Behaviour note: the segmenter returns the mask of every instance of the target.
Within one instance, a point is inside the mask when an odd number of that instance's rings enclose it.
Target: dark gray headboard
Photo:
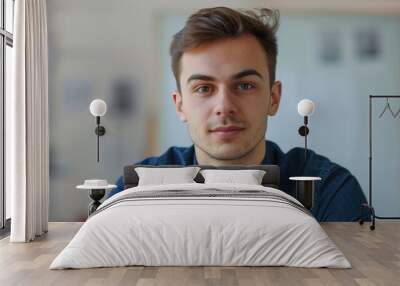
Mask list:
[[[195,165],[203,169],[222,169],[226,170],[244,169],[254,169],[263,170],[267,171],[262,180],[262,185],[268,187],[279,188],[280,182],[280,170],[279,166],[275,165],[246,165],[224,166],[219,166],[199,165]],[[135,187],[138,185],[139,177],[133,168],[140,167],[158,167],[156,168],[165,167],[173,167],[177,168],[182,167],[186,167],[181,165],[157,165],[159,166],[151,165],[129,165],[124,167],[124,189]],[[204,183],[204,179],[200,173],[198,173],[194,180],[199,183]]]

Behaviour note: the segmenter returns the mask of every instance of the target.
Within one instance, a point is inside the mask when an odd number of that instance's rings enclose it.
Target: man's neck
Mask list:
[[[265,140],[261,140],[253,150],[244,156],[238,159],[228,160],[220,160],[211,156],[196,146],[194,146],[197,164],[202,165],[211,165],[215,166],[228,165],[258,165],[262,164],[266,151],[266,147]]]

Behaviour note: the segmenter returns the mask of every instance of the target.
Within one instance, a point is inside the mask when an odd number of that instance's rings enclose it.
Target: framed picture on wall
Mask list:
[[[362,27],[357,29],[354,33],[354,40],[356,57],[361,61],[370,61],[379,59],[381,55],[382,51],[382,42],[381,35],[377,27],[368,26],[366,27]]]

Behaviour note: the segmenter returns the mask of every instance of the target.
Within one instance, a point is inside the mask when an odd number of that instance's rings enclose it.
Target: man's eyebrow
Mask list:
[[[244,70],[232,76],[232,79],[239,79],[246,76],[253,75],[257,76],[261,79],[263,79],[262,75],[260,73],[253,69],[247,69],[245,70]]]
[[[192,75],[188,78],[187,83],[191,82],[189,81],[198,80],[211,81],[215,81],[215,78],[214,77],[202,74],[194,74]]]
[[[263,79],[262,75],[260,73],[253,69],[247,69],[233,75],[231,78],[234,79],[239,79],[243,77],[253,75],[257,76],[261,79]],[[216,80],[214,77],[202,74],[194,74],[190,76],[187,81],[187,84],[194,80],[214,81]]]

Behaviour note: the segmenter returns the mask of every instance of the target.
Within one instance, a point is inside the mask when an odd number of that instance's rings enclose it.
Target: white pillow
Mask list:
[[[195,183],[194,179],[201,168],[197,167],[178,167],[156,168],[140,167],[136,167],[135,170],[139,177],[138,186],[151,185],[175,184],[186,183]]]
[[[251,169],[245,170],[228,170],[208,169],[199,171],[205,179],[205,183],[231,183],[242,184],[261,185],[263,177],[266,172],[262,170],[255,170]]]

